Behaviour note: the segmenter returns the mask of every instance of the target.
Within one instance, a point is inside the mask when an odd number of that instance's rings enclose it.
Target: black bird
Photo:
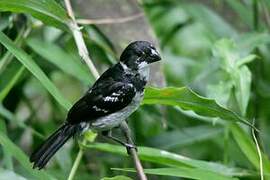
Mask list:
[[[80,135],[85,131],[89,129],[99,132],[126,146],[128,148],[133,146],[131,145],[120,141],[110,135],[110,130],[121,125],[139,106],[144,94],[144,88],[149,78],[149,64],[161,60],[161,57],[153,45],[146,41],[135,41],[128,45],[121,55],[120,57],[120,61],[112,67],[105,71],[89,90],[87,91],[85,95],[74,104],[67,114],[66,122],[47,139],[30,157],[30,161],[34,163],[33,168],[37,168],[42,169],[56,152],[65,144],[67,140],[76,135]]]

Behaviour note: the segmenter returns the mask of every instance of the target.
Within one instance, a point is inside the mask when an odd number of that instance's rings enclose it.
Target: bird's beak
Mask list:
[[[156,49],[151,49],[151,53],[150,58],[151,56],[150,60],[151,58],[150,63],[156,62],[161,60],[161,56],[160,55],[157,51]]]

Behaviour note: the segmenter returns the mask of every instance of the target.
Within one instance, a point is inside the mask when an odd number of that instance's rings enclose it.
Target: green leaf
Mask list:
[[[235,113],[217,104],[215,100],[207,98],[200,96],[188,88],[187,87],[177,88],[172,87],[168,87],[168,88],[159,89],[155,88],[147,88],[145,92],[145,96],[143,102],[143,104],[161,104],[166,105],[177,106],[185,110],[191,110],[198,114],[198,115],[210,117],[218,117],[225,120],[235,122],[239,121],[252,127],[252,125],[247,121]]]
[[[184,128],[180,130],[175,130],[163,133],[158,135],[154,137],[149,140],[149,143],[157,147],[159,147],[163,149],[170,149],[187,145],[194,144],[201,141],[216,137],[219,134],[223,132],[223,129],[219,127],[205,126],[198,126],[194,127]],[[181,141],[178,140],[181,139]]]
[[[235,72],[235,78],[234,76],[235,84],[235,89],[236,87],[235,94],[237,99],[242,115],[245,115],[250,96],[251,86],[251,73],[247,66],[246,65],[239,67],[238,71]]]
[[[25,68],[23,65],[15,74],[10,81],[0,93],[0,102],[4,100],[4,99],[8,94],[9,92],[16,83],[23,73],[25,69]]]
[[[245,23],[252,29],[253,27],[253,19],[252,14],[250,9],[246,7],[245,6],[241,1],[230,0],[226,0],[228,1],[225,1],[228,5],[232,7],[232,8],[239,16],[243,21]]]
[[[239,49],[236,45],[233,40],[227,39],[221,39],[215,43],[215,47],[213,50],[214,57],[219,63],[221,69],[225,72],[227,76],[220,77],[219,81],[224,81],[224,84],[231,85],[230,89],[226,89],[223,96],[217,97],[217,100],[224,99],[223,97],[227,97],[234,93],[237,100],[237,104],[239,108],[241,115],[243,116],[245,115],[247,106],[249,101],[251,84],[251,72],[245,64],[255,59],[257,57],[251,54],[245,57],[241,58]]]
[[[178,177],[194,179],[199,180],[235,180],[239,178],[226,177],[228,176],[220,175],[220,174],[205,170],[198,169],[194,168],[186,168],[180,167],[182,168],[164,168],[148,169],[144,169],[144,172],[147,174],[157,175],[168,176]],[[129,172],[136,172],[136,171],[132,169],[128,169],[112,168],[113,170],[117,170]]]
[[[249,161],[253,164],[255,168],[259,170],[260,169],[258,152],[257,151],[256,146],[252,140],[250,135],[247,134],[239,125],[233,124],[230,127],[230,129],[233,135],[235,140],[239,146],[239,147],[244,154],[245,154]],[[262,153],[263,164],[263,168],[265,173],[270,173],[270,168],[269,170],[270,165],[270,162],[266,155]]]
[[[44,138],[44,136],[39,132],[35,130],[31,127],[30,127],[24,123],[24,122],[20,120],[13,114],[1,104],[0,105],[0,115],[1,115],[5,118],[11,122],[12,122],[18,126],[24,129],[28,129],[36,135],[41,138]]]
[[[220,37],[235,37],[237,36],[237,32],[236,31],[232,26],[216,13],[208,7],[201,4],[189,3],[190,4],[186,5],[183,6],[187,13],[189,14],[201,23],[203,23],[209,30],[215,34]]]
[[[237,37],[237,44],[240,50],[246,53],[247,54],[253,51],[256,47],[260,47],[260,46],[269,44],[270,42],[270,35],[267,33],[257,33],[253,32],[251,33],[247,33],[241,34],[241,37],[240,35],[238,39]]]
[[[13,164],[12,157],[10,153],[7,149],[3,149],[3,157],[2,162],[3,166],[1,167],[4,167],[10,170],[13,170]],[[3,119],[0,118],[0,132],[1,132],[6,135],[7,134],[6,123]]]
[[[5,180],[9,180],[7,179],[13,180],[11,179],[16,180],[25,180],[27,179],[17,174],[13,171],[10,170],[0,169],[0,179]]]
[[[195,160],[181,155],[176,154],[163,150],[156,149],[154,148],[142,147],[138,147],[138,154],[140,159],[144,161],[147,161],[159,164],[180,168],[195,168],[209,171],[221,174],[226,176],[230,176],[235,173],[239,173],[239,170],[232,168],[227,167],[221,164],[210,162],[203,161],[199,160]],[[82,145],[84,146],[82,147],[96,149],[101,151],[110,152],[116,154],[127,156],[126,150],[124,147],[102,143],[96,143],[92,144]]]
[[[17,47],[16,46],[4,33],[0,32],[0,43],[4,45],[23,65],[37,78],[48,91],[56,100],[60,105],[61,105],[67,110],[71,107],[71,103],[66,99],[64,98],[60,92],[45,74],[40,68],[32,59],[32,58],[21,49]]]
[[[66,11],[58,4],[53,0],[4,0],[0,0],[0,11],[9,11],[23,13],[27,13],[32,15],[36,18],[42,21],[46,24],[54,26],[58,28],[64,29],[67,30],[67,26],[68,18]]]
[[[32,169],[32,166],[30,162],[29,163],[29,159],[22,150],[18,147],[2,132],[0,132],[0,143],[3,147],[5,149],[10,152],[15,159],[22,165],[22,167],[28,171],[28,173],[38,179],[55,179],[50,175],[48,174],[43,171],[40,171]]]
[[[257,58],[257,56],[252,54],[250,55],[249,55],[243,58],[238,60],[236,63],[237,67],[241,67],[241,66],[251,62]]]
[[[40,39],[34,38],[27,40],[27,44],[37,53],[42,57],[52,63],[64,72],[73,76],[80,80],[86,84],[91,84],[89,83],[94,81],[94,80],[93,76],[89,72],[87,68],[83,64],[79,62],[80,58],[81,57],[75,56],[78,58],[74,60],[73,56],[64,51],[58,46],[52,43],[44,41]]]
[[[105,177],[100,180],[132,180],[132,179],[126,176],[115,176],[113,177]]]

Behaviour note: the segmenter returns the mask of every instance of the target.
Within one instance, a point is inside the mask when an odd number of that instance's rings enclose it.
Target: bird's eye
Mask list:
[[[141,57],[142,55],[143,57],[144,53],[145,52],[139,51],[135,54],[137,54],[137,56]]]

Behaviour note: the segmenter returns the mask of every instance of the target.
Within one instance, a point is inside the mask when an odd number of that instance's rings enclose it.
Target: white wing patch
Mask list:
[[[104,100],[104,101],[108,102],[106,101],[117,102],[118,101],[118,97],[106,96]]]
[[[105,113],[109,112],[108,111],[104,109],[102,109],[98,107],[96,105],[92,107],[97,111],[103,111]]]

